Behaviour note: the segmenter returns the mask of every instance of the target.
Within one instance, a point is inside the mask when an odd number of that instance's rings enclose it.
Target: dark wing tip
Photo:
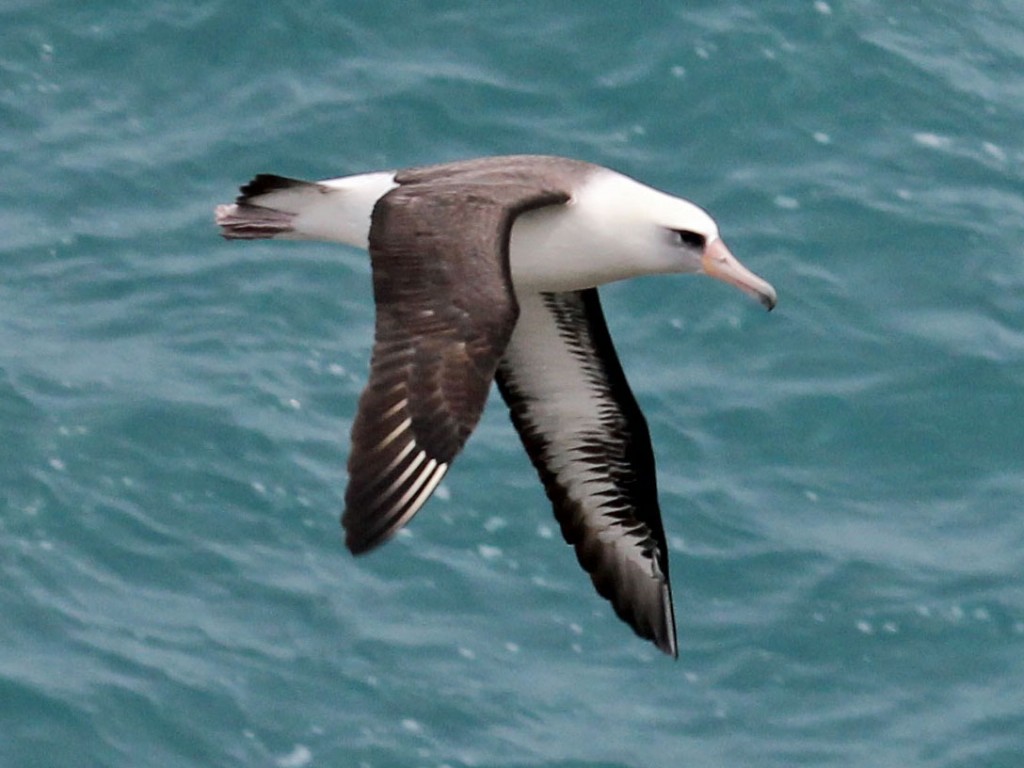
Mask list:
[[[642,562],[655,564],[645,556],[638,558],[621,549],[622,539],[616,542],[601,542],[600,536],[584,531],[571,532],[576,551],[581,566],[587,571],[598,594],[609,601],[618,617],[634,630],[636,635],[651,642],[666,654],[678,659],[678,644],[671,585],[664,558],[657,558],[659,565],[656,569],[640,566]]]
[[[357,556],[363,555],[371,551],[376,548],[386,540],[384,536],[373,537],[366,535],[365,531],[361,531],[346,524],[346,519],[347,515],[343,513],[341,522],[345,533],[345,545],[352,555]]]
[[[666,610],[666,615],[664,627],[657,638],[652,640],[658,648],[666,654],[677,660],[679,655],[678,648],[678,640],[670,582],[666,579],[665,589],[667,594],[665,598]]]
[[[385,512],[381,512],[375,509],[355,514],[351,505],[347,505],[341,517],[341,524],[345,534],[345,545],[352,555],[357,556],[366,554],[380,546],[397,532],[398,526],[386,524]]]
[[[678,660],[678,649],[677,634],[672,604],[671,592],[666,581],[661,591],[664,595],[659,602],[658,606],[645,613],[639,610],[637,604],[623,605],[616,597],[608,596],[620,618],[631,627],[638,636],[651,642],[665,654]]]

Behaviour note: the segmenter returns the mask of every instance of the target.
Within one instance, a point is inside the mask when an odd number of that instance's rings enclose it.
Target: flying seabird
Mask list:
[[[334,241],[369,249],[376,309],[375,338],[369,376],[354,419],[343,524],[350,551],[359,555],[381,544],[407,523],[429,498],[479,421],[493,380],[510,409],[512,421],[552,503],[563,534],[600,595],[609,600],[621,619],[667,654],[678,656],[667,547],[657,496],[655,465],[648,428],[617,358],[600,305],[597,285],[645,274],[703,272],[753,295],[770,311],[777,298],[772,286],[743,267],[724,245],[714,220],[703,209],[601,166],[550,156],[510,156],[478,159],[310,182],[273,175],[256,175],[233,203],[216,207],[216,221],[226,239],[293,239]]]

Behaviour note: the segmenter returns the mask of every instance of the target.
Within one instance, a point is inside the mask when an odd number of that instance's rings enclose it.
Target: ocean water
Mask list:
[[[679,766],[908,766],[1014,768],[1024,761],[1024,5],[1006,0],[582,3],[403,3],[6,1],[0,12],[0,766],[133,766],[669,768]],[[315,178],[512,151],[563,154],[605,164],[710,209],[736,255],[779,289],[779,307],[770,315],[729,287],[696,277],[643,278],[603,290],[607,320],[653,435],[675,587],[681,654],[675,663],[621,625],[577,566],[497,397],[434,500],[387,547],[356,561],[343,549],[340,528],[348,432],[366,372],[374,321],[366,255],[316,243],[227,243],[218,238],[211,211],[257,171]]]

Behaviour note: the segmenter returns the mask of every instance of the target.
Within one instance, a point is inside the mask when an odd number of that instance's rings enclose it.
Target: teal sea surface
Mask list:
[[[765,0],[761,2],[300,2],[7,0],[0,14],[0,767],[677,768],[681,766],[1018,768],[1024,764],[1024,5],[1012,0]],[[434,500],[386,547],[357,560],[344,549],[340,527],[349,431],[367,370],[374,320],[368,257],[355,249],[315,243],[223,242],[211,214],[257,171],[316,179],[477,156],[526,152],[565,155],[601,163],[709,209],[738,259],[776,285],[780,305],[771,314],[728,286],[700,277],[641,278],[602,289],[608,324],[653,436],[679,623],[680,658],[673,662],[619,621],[576,563],[497,394]]]

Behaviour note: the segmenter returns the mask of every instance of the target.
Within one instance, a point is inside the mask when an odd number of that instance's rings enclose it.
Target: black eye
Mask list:
[[[675,230],[682,244],[697,249],[703,249],[707,239],[699,233],[687,230]]]

